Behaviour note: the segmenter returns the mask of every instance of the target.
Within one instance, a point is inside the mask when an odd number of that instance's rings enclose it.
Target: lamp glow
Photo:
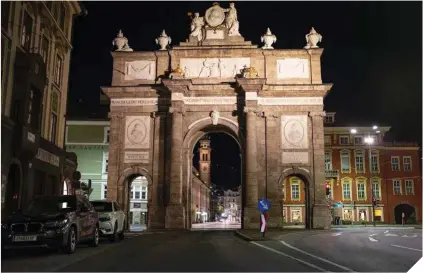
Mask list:
[[[370,145],[374,143],[374,139],[373,138],[369,136],[370,137],[366,137],[364,140],[364,142]]]
[[[377,130],[378,128],[378,126],[374,125],[373,128],[373,130]]]
[[[357,130],[356,129],[352,129],[349,131],[353,134],[357,133]]]

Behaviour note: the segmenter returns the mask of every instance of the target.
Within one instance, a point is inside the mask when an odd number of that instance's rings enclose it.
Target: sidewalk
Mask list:
[[[270,229],[266,232],[264,238],[262,233],[258,230],[254,229],[255,230],[237,230],[235,231],[235,235],[247,241],[263,241],[280,240],[282,237],[294,234],[301,233],[307,233],[328,232],[324,230],[320,230],[296,229],[278,229],[274,228],[276,229]]]
[[[376,224],[376,226],[374,226],[371,224],[367,225],[332,225],[331,229],[333,230],[342,229],[355,229],[359,228],[374,229],[390,229],[394,230],[411,229],[422,229],[422,225],[403,225],[405,226],[399,225],[380,224]]]

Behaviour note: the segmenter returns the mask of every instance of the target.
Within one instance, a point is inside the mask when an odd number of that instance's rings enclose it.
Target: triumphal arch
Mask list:
[[[193,148],[196,142],[209,132],[224,132],[233,137],[239,144],[242,156],[243,172],[243,228],[258,228],[260,215],[257,207],[258,199],[267,198],[273,205],[269,213],[269,225],[276,227],[282,225],[281,214],[283,199],[282,180],[294,175],[305,181],[306,225],[313,228],[329,228],[330,216],[325,194],[324,157],[323,99],[333,85],[322,83],[320,61],[323,50],[317,46],[322,37],[313,29],[306,35],[304,49],[274,49],[275,36],[268,28],[261,38],[264,46],[255,46],[241,35],[236,6],[232,2],[227,8],[215,3],[202,15],[189,13],[192,21],[189,36],[186,41],[171,47],[171,39],[164,31],[156,40],[159,50],[150,52],[133,51],[121,31],[114,40],[115,50],[112,54],[114,59],[112,85],[102,89],[110,99],[110,142],[108,168],[108,197],[117,200],[128,211],[128,180],[137,175],[145,175],[148,180],[148,228],[190,229],[192,223],[191,192]]]

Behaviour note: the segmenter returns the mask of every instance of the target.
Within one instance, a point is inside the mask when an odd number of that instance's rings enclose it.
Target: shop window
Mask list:
[[[302,222],[301,211],[301,209],[291,209],[291,222]]]
[[[382,209],[375,209],[375,221],[382,221]]]

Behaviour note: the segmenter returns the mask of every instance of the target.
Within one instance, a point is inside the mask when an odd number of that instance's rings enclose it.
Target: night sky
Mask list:
[[[325,49],[322,58],[322,74],[324,82],[335,84],[325,101],[325,110],[337,112],[336,118],[346,126],[371,125],[375,124],[393,126],[389,137],[401,141],[416,141],[421,144],[422,130],[422,2],[253,2],[245,1],[236,3],[240,25],[240,33],[249,41],[261,46],[260,39],[268,27],[277,36],[276,49],[299,49],[305,45],[305,36],[312,26],[324,37],[320,46]],[[135,50],[158,50],[154,42],[164,28],[174,44],[187,40],[190,21],[187,12],[199,12],[202,17],[207,9],[212,6],[212,1],[196,2],[83,2],[89,14],[85,17],[77,18],[74,26],[73,49],[71,64],[68,117],[95,116],[102,115],[106,117],[108,108],[99,106],[100,86],[110,86],[112,71],[112,58],[110,54],[113,40],[120,28],[129,41],[129,45]],[[212,155],[215,160],[213,164],[229,165],[239,170],[239,158],[234,164],[231,157],[218,155],[220,151],[236,145],[232,139],[224,137],[215,137],[212,144],[217,151]],[[220,1],[221,6],[227,7],[228,3]],[[232,157],[237,158],[238,154],[234,152]]]

